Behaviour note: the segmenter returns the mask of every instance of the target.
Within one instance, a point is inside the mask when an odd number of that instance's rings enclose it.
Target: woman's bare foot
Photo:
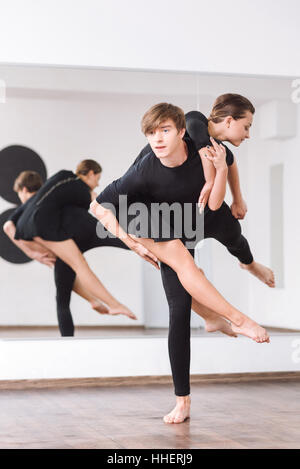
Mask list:
[[[230,323],[224,319],[220,317],[217,317],[213,319],[206,319],[205,324],[205,330],[208,332],[214,332],[218,331],[222,332],[222,333],[232,337],[237,337],[237,334],[233,331]]]
[[[265,266],[254,261],[250,264],[244,264],[240,263],[240,267],[243,269],[247,270],[256,277],[264,283],[270,287],[273,288],[275,287],[275,279],[273,271],[269,268]]]
[[[236,326],[236,325],[232,323],[231,326],[233,331],[238,334],[244,335],[252,339],[258,343],[262,343],[266,342],[269,343],[270,341],[269,335],[265,329],[249,318],[246,318],[240,326]]]
[[[99,300],[95,300],[90,302],[92,308],[101,314],[105,314],[116,315],[122,314],[130,318],[131,319],[135,320],[137,319],[135,315],[125,306],[121,304],[117,305],[112,308],[110,308],[106,306]]]
[[[174,409],[168,414],[163,418],[164,422],[167,423],[181,423],[183,422],[190,417],[190,407],[191,401],[190,396],[177,396],[176,399],[176,405]]]
[[[102,302],[95,300],[90,302],[92,308],[96,311],[101,314],[109,314],[109,310]]]
[[[136,320],[137,318],[127,307],[121,304],[117,305],[119,306],[115,306],[112,308],[108,308],[108,314],[113,315],[120,315],[118,314],[124,315],[130,318],[131,319]]]

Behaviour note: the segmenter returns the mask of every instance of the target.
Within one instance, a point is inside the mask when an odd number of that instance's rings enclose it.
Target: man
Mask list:
[[[182,244],[188,241],[184,233],[181,237],[176,232],[174,219],[170,224],[171,232],[166,238],[160,233],[137,239],[126,233],[119,225],[111,210],[107,209],[107,203],[118,207],[120,195],[127,195],[130,201],[143,202],[150,210],[156,203],[166,203],[170,205],[178,202],[183,210],[182,228],[187,220],[191,232],[195,232],[196,210],[200,192],[205,183],[201,161],[192,141],[187,137],[183,138],[185,133],[185,120],[182,110],[170,104],[162,103],[151,108],[145,115],[142,121],[142,127],[151,147],[150,152],[141,156],[123,176],[108,186],[91,205],[91,210],[109,231],[122,239],[125,244],[148,261],[155,264],[160,259],[162,278],[170,309],[169,350],[176,397],[176,405],[173,411],[163,419],[168,423],[180,423],[189,417],[190,408],[189,385],[190,339],[190,320],[191,296],[206,308],[232,321],[233,332],[244,334],[259,342],[269,342],[269,337],[266,331],[227,303],[198,270],[191,258],[193,248],[188,252]],[[216,168],[216,176],[208,200],[208,208],[214,211],[220,208],[224,200],[228,170],[225,161],[226,149],[212,140],[214,148],[209,155]],[[193,206],[191,219],[184,219],[184,204],[189,204]],[[160,221],[164,224],[163,216]]]

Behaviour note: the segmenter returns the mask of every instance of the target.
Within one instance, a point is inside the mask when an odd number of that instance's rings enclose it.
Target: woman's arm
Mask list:
[[[228,182],[232,193],[233,201],[231,206],[231,210],[234,217],[238,219],[243,219],[247,212],[247,206],[242,196],[241,192],[239,176],[238,168],[235,159],[233,163],[229,168],[228,177]]]
[[[91,201],[93,201],[97,198],[98,194],[94,191],[91,191]]]
[[[224,200],[226,192],[226,185],[227,181],[228,169],[226,161],[226,151],[225,147],[221,144],[217,144],[211,136],[211,140],[213,147],[206,148],[206,158],[210,160],[213,164],[216,170],[216,174],[213,186],[209,196],[208,203],[209,208],[214,211],[220,208]]]
[[[132,250],[138,254],[143,258],[159,269],[158,260],[155,256],[136,240],[136,238],[131,235],[129,235],[122,229],[112,211],[106,208],[95,200],[90,204],[90,209],[94,216],[102,223],[105,228],[115,236],[119,238]]]
[[[203,213],[205,207],[209,198],[214,183],[216,172],[216,170],[212,162],[208,160],[206,156],[207,152],[207,147],[203,147],[198,152],[201,160],[204,173],[205,180],[206,182],[201,191],[198,201],[198,203],[200,214]]]
[[[16,230],[15,224],[11,221],[7,221],[3,226],[3,229],[5,233],[17,247],[23,251],[25,255],[34,260],[36,260],[50,267],[52,267],[55,263],[56,258],[54,254],[50,251],[45,248],[34,241],[17,240],[14,238]]]

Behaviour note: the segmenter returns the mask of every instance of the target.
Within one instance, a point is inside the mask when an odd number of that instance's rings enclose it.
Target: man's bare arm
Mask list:
[[[117,220],[112,211],[103,206],[95,200],[90,204],[90,210],[94,215],[103,225],[107,230],[115,236],[122,240],[128,247],[157,268],[159,269],[158,259],[131,235],[127,234],[119,224]]]

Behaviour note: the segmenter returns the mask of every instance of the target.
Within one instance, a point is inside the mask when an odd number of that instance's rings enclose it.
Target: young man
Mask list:
[[[148,237],[137,239],[122,229],[111,210],[107,208],[106,203],[118,206],[120,195],[127,195],[131,202],[143,202],[151,212],[154,205],[165,203],[171,207],[174,203],[178,203],[182,209],[183,216],[179,216],[182,228],[188,223],[188,232],[195,232],[198,209],[197,205],[200,193],[205,183],[202,165],[197,151],[192,142],[185,134],[185,121],[183,111],[179,108],[170,104],[162,103],[151,108],[142,119],[142,127],[151,147],[150,151],[139,158],[123,176],[108,186],[91,205],[91,210],[109,231],[120,238],[127,246],[148,261],[155,264],[160,259],[162,278],[170,309],[169,352],[177,402],[173,411],[163,419],[168,423],[180,423],[189,417],[190,407],[189,365],[190,361],[190,321],[191,297],[208,311],[213,311],[231,321],[233,332],[243,334],[259,342],[270,342],[266,331],[237,310],[224,299],[196,267],[193,258],[193,248],[188,251],[183,245],[189,241],[183,228],[181,237],[175,228],[178,219],[169,220],[171,230],[167,237],[163,232],[152,234],[152,226]],[[225,194],[227,177],[226,152],[224,147],[211,140],[214,148],[210,152],[210,156],[216,169],[216,175],[208,200],[208,206],[213,212],[222,206]],[[185,217],[185,204],[192,208],[192,215]],[[164,217],[160,217],[160,226],[164,226]],[[152,224],[152,212],[148,220]]]

